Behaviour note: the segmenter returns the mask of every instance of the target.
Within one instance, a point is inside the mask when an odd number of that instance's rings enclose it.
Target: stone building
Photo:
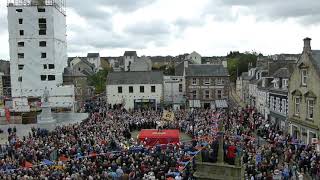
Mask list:
[[[289,102],[289,121],[290,126],[289,131],[292,136],[297,139],[302,140],[303,143],[311,143],[312,138],[319,138],[320,118],[320,100],[319,102],[320,94],[320,50],[312,50],[310,45],[311,39],[306,37],[304,40],[304,46],[302,54],[299,59],[289,80],[289,94],[288,98]]]
[[[186,93],[187,98],[189,101],[189,107],[201,108],[224,108],[227,106],[227,102],[229,98],[229,87],[230,83],[229,76],[227,69],[222,66],[224,65],[218,65],[196,64],[188,64],[188,61],[185,61],[185,71]]]
[[[115,72],[109,73],[107,78],[106,93],[107,102],[112,105],[122,104],[123,107],[128,110],[131,109],[152,109],[157,110],[160,106],[161,101],[163,98],[163,73],[159,71],[141,71],[137,72]]]

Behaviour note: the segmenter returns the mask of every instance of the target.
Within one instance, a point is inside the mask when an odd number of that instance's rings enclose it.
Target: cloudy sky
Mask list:
[[[204,56],[225,55],[230,51],[256,51],[265,54],[288,53],[300,53],[302,49],[302,39],[307,36],[313,38],[312,45],[313,49],[320,49],[320,0],[314,0],[80,0],[67,0],[67,35],[69,56],[79,56],[84,55],[88,52],[99,52],[104,56],[121,56],[125,50],[137,50],[139,55],[175,55],[195,51]],[[9,59],[6,0],[0,0],[0,59]]]

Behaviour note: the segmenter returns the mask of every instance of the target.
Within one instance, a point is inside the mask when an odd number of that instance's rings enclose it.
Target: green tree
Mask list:
[[[106,82],[107,76],[110,70],[110,68],[105,68],[101,70],[100,70],[95,74],[92,75],[88,77],[88,81],[89,85],[94,86],[95,88],[95,93],[98,94],[104,92],[106,87]]]
[[[164,65],[160,66],[154,66],[153,65],[152,70],[158,70],[163,72],[165,76],[166,75],[174,75],[175,73],[175,69],[173,65]]]
[[[233,52],[231,52],[227,55],[227,59],[228,65],[227,67],[230,75],[230,80],[233,82],[235,82],[238,76],[240,76],[242,72],[247,72],[249,63],[251,63],[253,67],[254,66],[256,65],[257,57],[262,55],[255,52],[250,52],[240,53],[237,51]]]

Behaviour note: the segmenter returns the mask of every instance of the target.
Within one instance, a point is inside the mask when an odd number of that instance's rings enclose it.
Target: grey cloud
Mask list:
[[[138,22],[130,25],[125,28],[125,32],[135,35],[144,35],[149,36],[158,35],[162,35],[169,34],[170,32],[170,25],[164,22],[160,21],[153,21],[151,22]]]
[[[220,3],[221,5],[226,7],[239,6],[247,7],[251,13],[255,15],[258,19],[281,20],[285,20],[290,18],[294,18],[298,20],[298,22],[305,24],[310,24],[308,25],[316,24],[320,22],[320,1],[316,0],[279,0],[274,1],[266,0],[221,0]]]

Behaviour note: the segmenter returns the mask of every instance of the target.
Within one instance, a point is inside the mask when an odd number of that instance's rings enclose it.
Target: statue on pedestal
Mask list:
[[[42,108],[42,112],[38,116],[37,123],[39,127],[44,129],[51,130],[55,127],[56,123],[56,120],[52,117],[51,108],[49,102],[49,90],[48,92],[47,87],[45,87],[43,94],[43,102],[41,108]]]

